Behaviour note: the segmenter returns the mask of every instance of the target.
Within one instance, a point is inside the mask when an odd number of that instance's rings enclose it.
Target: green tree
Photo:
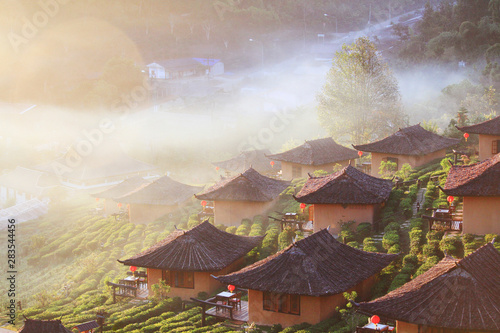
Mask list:
[[[353,143],[360,144],[389,135],[395,128],[404,127],[405,122],[400,99],[398,84],[387,64],[383,63],[375,45],[367,37],[361,37],[352,44],[343,46],[341,51],[337,52],[333,60],[333,64],[327,76],[326,83],[318,97],[319,104],[318,113],[321,125],[338,141],[345,141],[349,140]]]

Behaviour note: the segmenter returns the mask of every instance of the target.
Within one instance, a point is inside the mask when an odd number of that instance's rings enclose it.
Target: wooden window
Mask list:
[[[162,270],[162,280],[166,282],[167,284],[171,284],[170,283],[169,275],[170,275],[168,271],[164,270]]]
[[[292,178],[301,178],[302,176],[302,167],[298,165],[292,165]]]
[[[185,288],[194,289],[194,274],[193,272],[185,271],[171,271],[170,274],[170,283],[169,283],[172,287],[181,288]]]
[[[300,315],[300,295],[294,295],[277,293],[267,292],[263,292],[263,309],[269,311],[291,314]]]
[[[492,154],[494,155],[500,152],[500,140],[493,140],[492,143]]]

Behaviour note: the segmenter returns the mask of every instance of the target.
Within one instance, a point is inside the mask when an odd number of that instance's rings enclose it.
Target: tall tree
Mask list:
[[[405,116],[402,109],[397,81],[388,67],[382,60],[373,42],[362,36],[351,45],[344,45],[341,51],[337,52],[333,60],[333,64],[327,76],[326,82],[321,92],[318,96],[319,106],[318,113],[321,125],[329,131],[330,135],[341,142],[348,140],[355,144],[365,143],[375,139],[379,139],[393,132],[397,128],[405,124]]]

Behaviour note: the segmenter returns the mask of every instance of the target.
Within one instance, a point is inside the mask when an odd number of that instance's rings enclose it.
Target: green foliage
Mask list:
[[[227,229],[225,231],[232,234],[236,234],[235,233],[237,229],[237,227],[235,226],[229,226],[231,227],[227,227]]]
[[[429,240],[428,243],[423,246],[423,255],[428,258],[431,257],[440,257],[440,259],[443,255],[439,248],[440,241],[436,240]]]
[[[158,283],[151,285],[152,295],[149,297],[155,305],[166,299],[168,294],[170,290],[170,287],[165,280],[161,280]]]
[[[379,175],[383,178],[389,179],[392,178],[397,170],[397,165],[395,162],[389,161],[381,161],[379,168]]]
[[[390,232],[386,232],[383,237],[382,242],[383,247],[387,250],[393,246],[393,245],[398,244],[400,239],[399,235],[397,231],[388,231]]]
[[[456,258],[460,258],[463,257],[463,253],[464,251],[462,242],[460,237],[444,237],[440,242],[439,247],[441,251],[442,252],[447,254]]]
[[[365,238],[369,237],[372,233],[372,224],[370,223],[360,223],[356,228],[356,237],[358,242],[362,242]]]
[[[414,276],[414,278],[424,273],[432,267],[436,265],[440,260],[441,259],[437,256],[430,256],[432,257],[428,257],[424,263],[418,268]]]
[[[290,229],[287,228],[281,232],[278,237],[279,250],[282,250],[289,246],[292,242],[293,238],[295,235],[295,233]]]

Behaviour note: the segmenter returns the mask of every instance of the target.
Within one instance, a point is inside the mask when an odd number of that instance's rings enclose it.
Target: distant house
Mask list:
[[[500,233],[500,152],[492,157],[476,164],[459,166],[457,165],[452,166],[449,173],[445,184],[442,190],[448,195],[463,197],[463,232],[468,233],[477,234]]]
[[[180,297],[188,301],[191,297],[197,297],[198,293],[205,292],[210,294],[222,286],[219,282],[213,279],[211,275],[227,274],[241,268],[244,263],[244,256],[250,251],[261,243],[263,237],[249,237],[239,236],[221,231],[207,221],[187,231],[177,230],[171,233],[168,237],[146,250],[128,259],[119,262],[128,265],[147,268],[148,284],[149,293],[151,294],[151,286],[162,280],[166,281],[171,288],[168,297]]]
[[[17,166],[13,171],[0,176],[0,205],[3,209],[8,203],[10,206],[23,203],[33,199],[39,199],[40,201],[47,202],[49,201],[49,190],[58,185],[57,179],[44,172]]]
[[[354,221],[358,224],[364,222],[374,223],[379,213],[382,206],[388,199],[393,186],[391,181],[374,177],[366,174],[349,165],[341,170],[330,175],[322,177],[310,177],[295,198],[299,202],[313,205],[313,226],[315,232],[331,226],[330,232],[334,234],[339,234],[341,226],[340,222]]]
[[[231,284],[241,288],[248,289],[248,304],[249,322],[253,322],[259,325],[267,325],[280,324],[286,327],[305,322],[314,324],[331,317],[335,312],[335,308],[347,304],[342,292],[356,291],[361,299],[368,299],[371,289],[376,281],[378,273],[395,259],[397,255],[366,252],[340,243],[325,229],[291,245],[287,248],[267,258],[233,273],[216,277],[217,280],[225,284]]]
[[[426,272],[397,289],[390,292],[386,295],[367,303],[358,304],[362,313],[377,315],[381,318],[396,320],[396,332],[414,333],[425,332],[453,333],[458,332],[500,332],[500,253],[495,248],[491,242],[462,259],[457,259],[447,256]]]
[[[17,332],[22,333],[73,333],[72,331],[63,326],[61,320],[43,320],[25,319],[24,326]]]
[[[400,129],[395,133],[381,140],[366,144],[358,145],[353,145],[354,148],[363,152],[371,152],[371,176],[379,176],[379,169],[382,161],[395,163],[399,171],[403,165],[407,163],[413,168],[420,166],[439,158],[444,158],[446,154],[446,150],[458,144],[460,140],[457,139],[447,138],[426,130],[419,124],[402,129]]]
[[[307,141],[303,144],[297,147],[279,154],[267,155],[268,158],[275,161],[281,161],[282,167],[282,177],[289,180],[297,178],[305,178],[308,174],[318,170],[323,170],[329,172],[333,171],[334,167],[339,164],[343,167],[348,165],[352,161],[359,157],[356,151],[337,144],[332,138],[322,138],[324,139],[311,140]]]
[[[161,79],[176,79],[209,74],[213,76],[224,74],[224,64],[218,59],[196,58],[181,58],[179,59],[170,59],[151,63],[147,65],[150,78]]]
[[[169,176],[164,176],[150,183],[145,183],[137,188],[122,196],[113,198],[115,202],[128,204],[129,221],[133,223],[147,223],[155,221],[158,218],[173,211],[192,197],[203,188],[184,184],[173,180]]]
[[[223,170],[228,174],[245,172],[244,171],[251,167],[259,173],[268,175],[275,174],[281,169],[281,164],[279,161],[275,162],[270,159],[266,156],[271,153],[267,148],[262,150],[258,150],[244,151],[235,157],[231,159],[223,161],[217,162],[213,162],[212,164],[217,167]]]
[[[77,329],[79,333],[92,333],[97,332],[96,329],[100,327],[96,321],[94,320],[92,321],[87,322],[74,326],[73,329]]]
[[[196,199],[214,201],[214,213],[215,223],[230,226],[239,226],[243,218],[252,218],[257,215],[264,214],[273,206],[279,195],[282,192],[291,184],[288,182],[267,177],[260,174],[252,168],[238,175],[222,180],[206,190],[199,194],[195,195]]]
[[[500,152],[500,116],[496,117],[496,118],[473,125],[469,126],[457,127],[457,129],[465,133],[472,134],[479,134],[479,160],[482,161]]]
[[[72,189],[83,190],[93,190],[107,187],[118,184],[128,178],[135,176],[150,178],[157,176],[157,167],[153,165],[135,159],[125,154],[119,146],[106,145],[101,145],[95,147],[88,155],[82,156],[72,149],[64,156],[44,165],[37,166],[35,169],[48,173],[57,177],[61,185]]]
[[[142,186],[151,182],[138,176],[133,176],[133,177],[126,179],[120,183],[109,188],[103,191],[92,194],[92,196],[96,198],[96,200],[103,200],[104,212],[105,217],[106,216],[117,213],[121,210],[118,206],[119,202],[114,201],[115,198],[119,198],[124,196],[128,194]]]

